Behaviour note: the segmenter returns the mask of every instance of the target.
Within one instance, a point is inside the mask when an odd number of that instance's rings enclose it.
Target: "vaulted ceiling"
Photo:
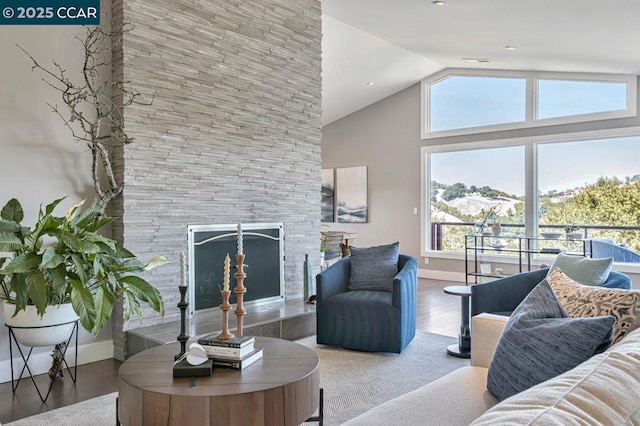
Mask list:
[[[323,18],[323,124],[328,124],[403,89],[444,68],[469,68],[634,74],[640,74],[640,0],[597,1],[591,0],[448,0],[444,6],[436,6],[432,0],[322,0]],[[489,59],[483,63],[469,63],[462,59]]]

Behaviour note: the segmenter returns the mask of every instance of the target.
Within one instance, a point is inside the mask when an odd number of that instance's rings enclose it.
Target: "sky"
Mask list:
[[[429,86],[430,105],[436,105],[438,108],[429,108],[430,116],[430,131],[439,131],[484,125],[525,121],[526,89],[526,80],[522,78],[507,78],[467,76],[452,76]],[[538,105],[537,118],[548,118],[596,112],[621,110],[626,108],[626,84],[619,82],[597,82],[539,79],[538,84]]]
[[[493,188],[517,195],[524,195],[525,185],[525,178],[524,147],[500,148],[431,154],[431,180],[435,180],[440,183],[450,184],[461,182],[469,187],[470,185],[483,186],[487,185]]]
[[[538,144],[539,188],[544,194],[549,191],[570,189],[594,182],[602,176],[623,178],[640,174],[640,136],[564,143]],[[431,87],[432,102],[439,104],[438,114],[431,117],[432,129],[439,130],[524,120],[524,80],[481,77],[451,77]],[[449,185],[460,181],[466,185],[487,186],[517,195],[525,195],[525,177],[524,146],[441,153],[431,154],[432,179]],[[545,80],[539,83],[541,95],[539,116],[550,117],[624,108],[626,100],[623,83],[560,82]]]
[[[551,144],[542,144],[538,145],[539,159],[539,188],[543,193],[553,189],[564,189],[584,186],[585,183],[593,183],[600,177],[616,177],[622,180],[626,177],[640,174],[640,137],[626,137],[628,138],[605,139],[591,141]]]
[[[603,139],[588,141],[564,143],[538,144],[539,188],[544,194],[550,190],[564,190],[583,186],[587,183],[593,183],[600,177],[617,177],[622,180],[627,176],[640,175],[640,137],[626,137],[628,138]],[[431,154],[431,179],[442,183],[451,184],[462,181],[465,185],[488,186],[515,195],[525,195],[525,177],[524,146],[497,148]]]

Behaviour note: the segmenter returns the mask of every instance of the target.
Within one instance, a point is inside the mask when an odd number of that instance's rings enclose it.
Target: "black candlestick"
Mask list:
[[[181,311],[181,332],[177,339],[181,345],[181,352],[177,355],[175,357],[176,360],[183,356],[186,352],[186,343],[190,337],[186,333],[186,310],[189,305],[185,298],[188,287],[186,286],[178,286],[181,296],[181,298],[177,306]]]

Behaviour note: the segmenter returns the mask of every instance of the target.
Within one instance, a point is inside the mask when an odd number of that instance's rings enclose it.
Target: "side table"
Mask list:
[[[447,294],[459,296],[461,297],[461,320],[460,331],[458,339],[458,344],[449,345],[447,348],[447,354],[461,358],[470,358],[471,354],[470,312],[470,306],[471,288],[468,286],[449,286],[444,288],[444,292]]]

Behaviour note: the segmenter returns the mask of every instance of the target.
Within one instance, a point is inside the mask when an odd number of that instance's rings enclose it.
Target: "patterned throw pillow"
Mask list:
[[[348,286],[348,290],[363,290],[392,291],[394,278],[398,273],[399,249],[399,243],[397,242],[392,244],[365,248],[350,247],[351,256],[351,269],[350,280]]]
[[[640,326],[640,291],[587,286],[576,282],[563,273],[560,269],[557,268],[546,278],[569,316],[574,317],[589,317],[611,315],[616,318],[616,322],[613,343],[617,342],[630,332]]]
[[[615,319],[611,316],[592,318],[569,318],[548,283],[544,279],[527,296],[516,309],[508,321],[497,345],[487,376],[487,388],[493,395],[502,400],[574,368],[594,355],[603,351],[610,345]]]

